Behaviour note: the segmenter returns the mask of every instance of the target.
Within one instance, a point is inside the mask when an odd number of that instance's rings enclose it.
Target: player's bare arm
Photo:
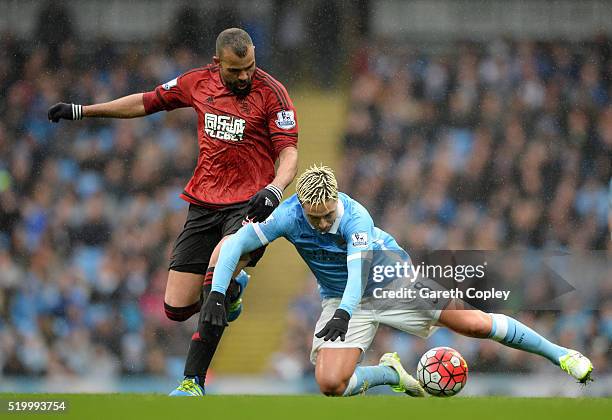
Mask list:
[[[48,119],[56,124],[60,119],[73,120],[79,120],[85,117],[94,118],[132,118],[141,117],[147,115],[144,105],[143,98],[143,92],[122,97],[109,102],[82,106],[84,105],[62,103],[58,103],[49,108],[48,113]]]
[[[130,118],[141,117],[146,115],[143,99],[143,92],[122,97],[109,102],[84,106],[83,109],[83,117],[119,118]]]
[[[278,167],[275,178],[272,182],[273,185],[283,190],[291,183],[297,174],[298,162],[298,152],[296,147],[285,147],[279,154],[278,163]]]

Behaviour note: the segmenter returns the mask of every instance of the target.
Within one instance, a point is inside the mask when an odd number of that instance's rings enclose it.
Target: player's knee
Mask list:
[[[327,396],[342,396],[346,388],[348,381],[338,377],[330,376],[324,376],[317,378],[317,380],[321,393]]]
[[[168,304],[164,302],[164,307],[167,318],[173,321],[181,322],[185,321],[191,317],[191,316],[200,311],[201,302],[199,301],[194,304],[182,307],[175,307]]]
[[[476,338],[487,338],[491,330],[491,324],[490,315],[480,311],[470,311],[470,316],[468,316],[463,326],[465,335]]]

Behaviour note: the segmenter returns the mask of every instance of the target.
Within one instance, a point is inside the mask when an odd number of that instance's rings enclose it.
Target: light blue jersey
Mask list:
[[[370,264],[362,265],[362,257],[377,258],[381,253],[368,253],[363,251],[373,251],[388,250],[401,253],[408,257],[391,235],[374,226],[371,216],[363,206],[345,194],[339,193],[336,219],[328,233],[321,233],[310,224],[298,199],[295,194],[281,204],[265,222],[250,224],[243,227],[222,246],[220,256],[214,272],[212,290],[225,293],[233,272],[241,255],[267,244],[282,236],[291,242],[316,277],[322,298],[342,297],[340,307],[351,314],[363,295],[368,293],[374,288],[382,285],[371,280],[363,280],[362,269]],[[375,259],[372,264],[377,265]]]

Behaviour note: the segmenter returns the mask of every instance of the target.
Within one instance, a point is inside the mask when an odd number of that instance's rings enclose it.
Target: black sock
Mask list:
[[[232,278],[226,292],[226,299],[227,303],[235,301],[238,297],[240,293],[241,289],[241,286]]]
[[[201,311],[197,331],[193,334],[185,364],[184,376],[198,376],[201,385],[204,385],[206,374],[224,331],[226,327],[213,326],[207,322],[203,322],[203,316]],[[214,267],[207,269],[203,286],[203,299],[206,299],[211,289]],[[232,293],[228,291],[225,302],[227,312]],[[232,278],[232,283],[236,284],[228,289],[235,289],[239,286]]]
[[[209,323],[201,323],[197,331],[193,336],[190,345],[185,365],[184,376],[198,376],[202,386],[205,381],[207,371],[223,334],[225,327],[219,327],[213,326]]]

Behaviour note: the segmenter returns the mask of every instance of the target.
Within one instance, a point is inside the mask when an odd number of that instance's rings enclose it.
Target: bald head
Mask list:
[[[249,47],[254,46],[251,38],[247,32],[238,28],[230,28],[221,32],[218,36],[216,42],[216,56],[221,57],[223,52],[228,48],[237,56],[240,58],[244,58],[247,54]]]

